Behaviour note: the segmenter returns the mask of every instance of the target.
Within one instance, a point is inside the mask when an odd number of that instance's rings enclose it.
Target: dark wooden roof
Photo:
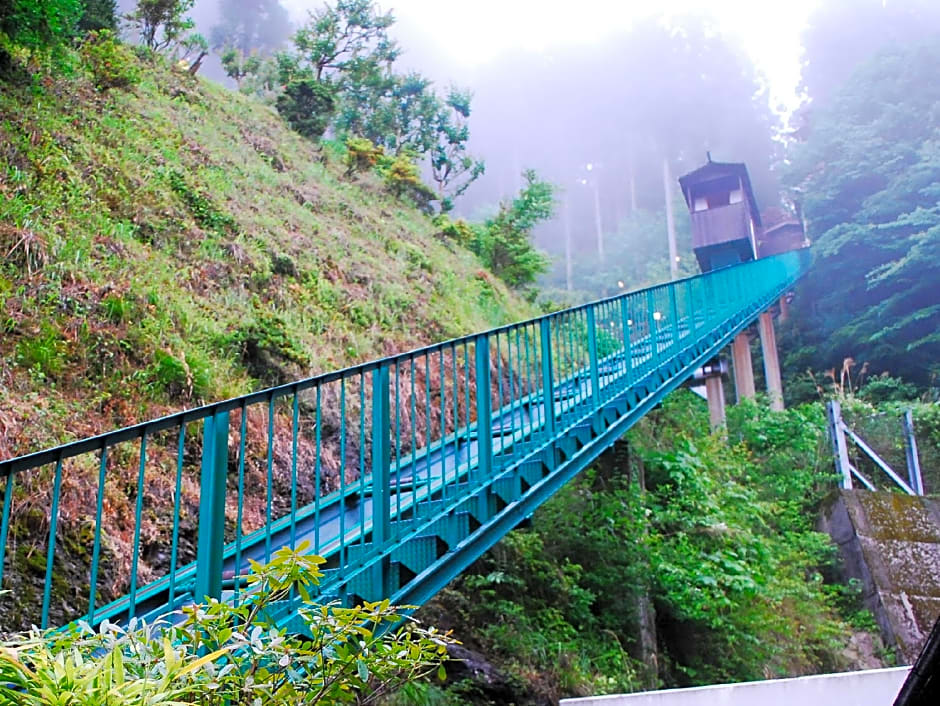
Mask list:
[[[733,163],[715,162],[709,158],[708,162],[701,167],[680,177],[679,182],[689,209],[693,210],[693,205],[690,199],[690,187],[732,175],[741,179],[756,227],[761,225],[761,217],[745,163]]]

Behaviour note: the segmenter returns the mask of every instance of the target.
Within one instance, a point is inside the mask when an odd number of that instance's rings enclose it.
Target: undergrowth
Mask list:
[[[458,637],[522,683],[519,703],[550,703],[559,698],[838,671],[851,666],[845,650],[853,631],[873,631],[873,621],[846,587],[826,582],[837,556],[827,536],[814,531],[820,501],[834,486],[821,405],[809,405],[777,413],[749,402],[730,408],[727,434],[710,434],[704,403],[687,392],[679,392],[638,423],[619,444],[536,512],[529,527],[515,530],[422,610],[432,621],[453,627]],[[430,684],[431,696],[411,703],[435,703],[449,692]]]

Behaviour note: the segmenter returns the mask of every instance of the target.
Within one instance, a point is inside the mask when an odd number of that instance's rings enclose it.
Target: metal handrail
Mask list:
[[[586,420],[600,429],[596,415],[610,402],[658,374],[687,374],[676,362],[686,351],[717,343],[765,309],[807,269],[809,253],[801,250],[639,290],[171,415],[0,462],[3,501],[0,519],[0,588],[24,567],[6,551],[28,494],[49,496],[48,530],[31,544],[46,556],[42,606],[29,620],[41,626],[79,617],[92,620],[127,618],[198,597],[223,595],[223,576],[238,572],[249,558],[265,561],[275,548],[310,538],[314,551],[328,556],[331,575],[325,583],[349,590],[420,527],[432,526],[481,488],[519,481],[512,469],[553,442],[576,433]],[[62,483],[74,474],[86,474],[95,493],[86,518],[94,525],[84,607],[52,610],[52,588],[60,530],[62,497],[74,508],[75,483]],[[120,549],[131,563],[102,596],[101,565],[106,554],[113,559]],[[156,559],[143,555],[144,529],[163,548]],[[380,566],[373,585],[389,581]],[[100,606],[101,598],[124,596]],[[112,508],[124,505],[124,519]],[[188,518],[199,510],[196,526]]]

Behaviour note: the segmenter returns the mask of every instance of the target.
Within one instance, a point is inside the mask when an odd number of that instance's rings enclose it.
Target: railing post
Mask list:
[[[633,381],[632,371],[633,367],[632,351],[631,332],[632,323],[629,313],[629,305],[627,296],[623,296],[620,301],[623,336],[626,385],[623,387],[629,387]]]
[[[587,332],[590,373],[593,407],[598,410],[600,403],[600,393],[599,372],[596,337],[596,315],[593,306],[588,306],[586,311],[587,317]]]
[[[541,370],[545,416],[544,425],[548,436],[553,436],[555,429],[555,393],[553,379],[553,367],[551,337],[551,321],[547,317],[540,320],[541,366]]]
[[[677,354],[679,352],[681,333],[679,326],[679,320],[676,284],[669,284],[669,294],[670,314],[672,322],[673,346]]]
[[[488,334],[481,334],[475,337],[475,354],[477,437],[477,454],[478,460],[476,469],[472,473],[472,480],[480,483],[492,473],[493,452],[491,380],[489,338]]]
[[[659,360],[658,339],[658,330],[657,321],[655,317],[655,298],[652,289],[648,289],[646,294],[647,312],[647,318],[649,333],[649,337],[651,368],[655,367]]]
[[[693,302],[693,287],[691,279],[686,279],[686,289],[687,299],[686,310],[687,308],[686,316],[688,323],[688,329],[690,334],[694,336],[694,332],[696,331],[695,316],[695,312],[696,308]]]
[[[390,397],[389,393],[390,377],[388,365],[383,363],[373,370],[372,375],[372,516],[373,525],[372,530],[373,545],[378,550],[390,537]],[[427,436],[430,441],[430,428]]]
[[[197,555],[195,585],[195,598],[197,602],[209,598],[220,599],[222,591],[222,570],[223,560],[228,453],[229,412],[218,412],[204,419],[203,429]]]
[[[924,491],[922,475],[920,467],[912,414],[912,409],[907,409],[904,414],[902,422],[905,436],[905,446],[910,485],[917,495],[924,495]]]
[[[390,468],[390,376],[388,363],[381,363],[372,373],[372,539],[373,551],[381,552],[389,542],[391,533]],[[375,562],[371,570],[369,596],[362,596],[368,601],[389,596],[388,580],[390,575],[389,568],[390,561],[387,556]],[[430,429],[428,429],[428,438],[430,441]]]
[[[838,401],[832,400],[827,405],[827,413],[829,425],[829,434],[833,445],[835,466],[836,472],[842,475],[842,487],[846,489],[852,489],[851,467],[849,462],[846,441],[842,426],[841,409]]]

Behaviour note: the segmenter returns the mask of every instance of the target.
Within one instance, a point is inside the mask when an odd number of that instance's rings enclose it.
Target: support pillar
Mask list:
[[[742,331],[734,339],[732,345],[733,370],[735,384],[736,398],[738,403],[745,399],[755,399],[755,387],[749,337],[746,332]]]
[[[716,430],[723,426],[726,420],[725,405],[725,399],[721,373],[708,375],[705,379],[706,391],[710,423],[712,430]]]
[[[784,411],[781,375],[772,314],[768,311],[761,314],[758,321],[767,390],[770,401],[771,410]]]

